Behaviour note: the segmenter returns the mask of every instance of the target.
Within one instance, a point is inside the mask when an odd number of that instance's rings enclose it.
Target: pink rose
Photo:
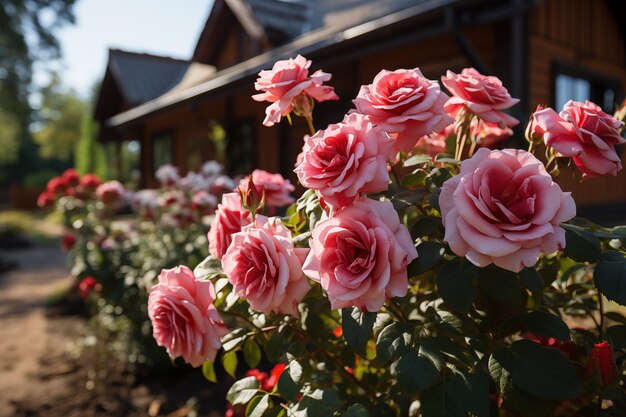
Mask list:
[[[348,205],[360,194],[387,190],[389,179],[386,162],[392,145],[392,140],[381,127],[375,126],[365,117],[359,114],[347,115],[342,123],[329,125],[326,130],[318,131],[315,135],[306,137],[300,162],[295,170],[302,185],[319,192],[326,202],[336,207]]]
[[[302,270],[302,262],[309,249],[294,248],[289,230],[282,225],[280,218],[276,217],[268,218],[258,214],[254,222],[242,228],[241,232],[232,235],[233,240],[222,260],[223,269],[238,296],[247,300],[253,309],[268,314],[272,312],[299,316],[297,306],[308,291],[310,286]]]
[[[104,203],[108,205],[112,205],[119,204],[122,200],[126,192],[124,186],[119,182],[114,180],[103,183],[97,187],[96,192],[96,198]]]
[[[217,352],[221,347],[220,337],[224,336],[228,331],[213,303],[216,297],[213,285],[210,281],[201,281],[196,279],[192,271],[187,266],[178,266],[172,269],[163,269],[158,277],[159,283],[151,289],[148,300],[148,314],[153,326],[153,336],[159,346],[165,347],[169,355],[174,358],[182,356],[185,361],[195,367],[201,366],[204,361],[214,361]]]
[[[172,186],[178,182],[180,178],[178,171],[178,168],[171,164],[163,164],[157,169],[155,173],[155,177],[160,181],[161,185],[167,187]]]
[[[480,119],[474,119],[471,121],[470,128],[471,133],[475,138],[479,146],[489,148],[491,149],[496,147],[501,143],[508,139],[513,135],[513,131],[509,127],[502,129],[496,124],[488,123]]]
[[[541,253],[552,253],[565,247],[565,232],[559,225],[575,216],[576,210],[574,201],[569,193],[564,193],[547,172],[542,163],[527,151],[508,149],[491,151],[482,147],[471,158],[461,162],[461,172],[443,184],[439,200],[445,231],[445,239],[455,254],[466,258],[475,265],[482,267],[493,263],[502,268],[515,272],[535,265]]]
[[[43,191],[38,197],[37,202],[37,206],[41,208],[48,208],[52,207],[54,203],[56,198],[54,194],[48,191]]]
[[[356,112],[367,116],[374,124],[379,125],[396,139],[392,150],[392,158],[400,151],[409,152],[421,136],[441,130],[454,121],[445,113],[443,107],[449,97],[441,91],[438,83],[424,77],[418,67],[411,70],[401,69],[394,71],[383,70],[377,74],[372,84],[362,86],[357,97],[354,101]]]
[[[259,77],[255,83],[255,89],[264,93],[251,96],[256,101],[267,101],[272,103],[266,110],[266,116],[262,124],[269,127],[280,121],[282,116],[289,114],[294,108],[295,101],[302,98],[307,103],[311,98],[319,102],[339,99],[332,87],[321,85],[331,79],[331,75],[318,70],[309,77],[308,72],[312,62],[299,55],[294,59],[277,61],[271,70],[264,70],[259,73]]]
[[[322,285],[329,298],[333,309],[354,306],[366,311],[378,311],[388,298],[405,296],[408,288],[407,267],[410,262],[417,257],[417,252],[410,234],[400,222],[397,214],[390,202],[381,202],[361,197],[351,205],[343,208],[330,217],[316,224],[312,232],[311,250],[303,266],[305,274]]]
[[[447,153],[446,142],[450,136],[456,136],[454,124],[450,124],[443,129],[443,130],[422,136],[417,143],[415,147],[433,157],[441,153]]]
[[[265,192],[265,205],[272,207],[283,207],[291,204],[296,200],[289,194],[295,191],[295,187],[291,183],[291,182],[278,173],[273,174],[263,170],[257,169],[252,172],[251,177],[257,191],[261,195]],[[242,189],[246,189],[246,177],[240,181],[240,186]]]
[[[210,254],[218,259],[222,259],[232,240],[231,235],[240,231],[242,227],[251,222],[251,216],[250,212],[242,207],[241,198],[239,193],[228,193],[223,195],[221,204],[219,204],[210,228],[208,233],[209,249]]]
[[[621,161],[615,149],[615,145],[626,142],[620,135],[620,130],[624,123],[619,121],[612,116],[602,111],[600,107],[589,101],[583,103],[570,101],[565,104],[561,113],[557,115],[553,109],[548,108],[535,112],[531,118],[530,126],[533,130],[530,135],[542,135],[546,146],[551,147],[556,151],[558,156],[571,157],[574,162],[585,178],[611,175],[615,176],[622,167]]]
[[[494,76],[484,76],[473,68],[467,68],[462,70],[461,74],[456,74],[450,71],[441,80],[452,95],[445,105],[445,111],[455,118],[462,109],[466,109],[488,123],[496,124],[503,129],[516,126],[520,121],[502,111],[509,108],[518,103],[520,99],[512,98],[500,80]]]

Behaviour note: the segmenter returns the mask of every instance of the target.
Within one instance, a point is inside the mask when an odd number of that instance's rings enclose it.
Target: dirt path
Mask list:
[[[69,285],[71,279],[65,265],[65,256],[57,247],[38,247],[33,249],[2,253],[4,258],[19,262],[18,269],[0,275],[0,416],[14,416],[15,412],[13,403],[17,401],[28,401],[33,396],[39,396],[50,387],[41,386],[41,359],[65,354],[72,339],[71,336],[49,331],[44,306],[46,300],[53,292],[61,287]]]

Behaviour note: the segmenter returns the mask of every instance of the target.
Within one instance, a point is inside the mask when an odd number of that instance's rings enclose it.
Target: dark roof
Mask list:
[[[158,97],[170,89],[180,81],[190,64],[189,61],[142,53],[136,53],[114,49],[110,49],[107,70],[110,70],[124,97],[129,104],[134,106],[141,104]]]

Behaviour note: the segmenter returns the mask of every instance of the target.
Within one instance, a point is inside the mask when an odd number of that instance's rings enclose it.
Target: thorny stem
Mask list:
[[[460,160],[462,158],[465,145],[470,133],[470,123],[472,116],[472,114],[466,111],[462,115],[455,129],[457,137],[456,146],[455,159]]]
[[[248,324],[254,328],[257,328],[257,326],[247,317],[239,313],[231,311],[223,310],[219,311],[224,314],[230,315],[241,319],[248,323]]]

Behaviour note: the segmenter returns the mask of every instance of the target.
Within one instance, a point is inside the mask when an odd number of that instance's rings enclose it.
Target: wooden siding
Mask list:
[[[593,0],[545,0],[532,11],[529,21],[529,98],[531,106],[539,103],[554,107],[554,65],[567,65],[596,75],[615,79],[622,87],[616,99],[622,99],[626,78],[626,45],[616,17],[610,11],[605,1]],[[622,203],[626,202],[626,175],[623,170],[615,177],[580,181],[580,176],[575,168],[565,169],[558,181],[564,190],[572,192],[578,206]],[[620,148],[622,158],[625,152]]]

